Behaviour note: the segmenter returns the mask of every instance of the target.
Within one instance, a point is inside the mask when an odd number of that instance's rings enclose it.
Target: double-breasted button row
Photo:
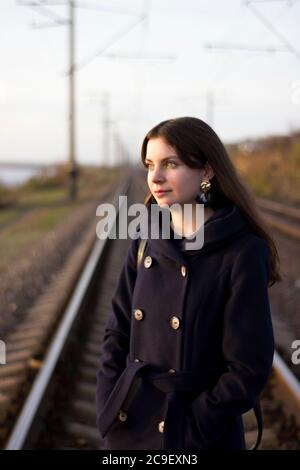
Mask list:
[[[153,262],[153,260],[151,256],[146,256],[144,260],[144,265],[146,269],[150,268]],[[182,265],[181,268],[181,275],[184,277],[188,276],[187,275],[187,270],[186,266]]]
[[[118,417],[119,421],[124,422],[127,420],[127,414],[124,410],[120,410],[118,414]],[[158,430],[160,433],[164,433],[164,427],[165,423],[166,422],[162,421],[158,423]],[[174,369],[170,369],[169,372],[172,373],[170,372],[174,373],[175,371]],[[136,358],[134,361],[138,361],[140,360]]]
[[[144,265],[146,269],[150,268],[153,262],[153,260],[151,256],[146,256],[144,260]],[[188,276],[187,275],[187,270],[186,266],[182,265],[181,268],[181,275],[184,277]]]
[[[181,324],[181,322],[180,318],[176,316],[172,316],[170,320],[170,324],[172,328],[172,329],[176,330],[180,328]],[[144,314],[142,310],[140,309],[135,309],[134,312],[134,318],[138,321],[139,321],[143,320],[144,316]]]
[[[124,422],[127,420],[127,413],[125,411],[121,410],[120,410],[118,414],[118,417],[119,421]],[[164,429],[165,423],[166,422],[162,421],[158,423],[158,430],[160,433],[164,433]]]

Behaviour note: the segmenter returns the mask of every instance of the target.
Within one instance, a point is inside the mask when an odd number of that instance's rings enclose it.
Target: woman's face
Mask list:
[[[191,168],[181,161],[177,154],[176,150],[172,147],[162,138],[157,138],[153,138],[148,141],[145,162],[148,168],[147,183],[152,194],[156,200],[158,205],[162,206],[166,205],[170,206],[175,203],[186,204],[194,202],[197,195],[200,191],[200,184],[203,178],[208,176],[205,169],[197,169]],[[159,194],[158,190],[165,191]]]

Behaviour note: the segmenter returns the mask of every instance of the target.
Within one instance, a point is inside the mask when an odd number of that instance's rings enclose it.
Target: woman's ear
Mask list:
[[[210,181],[214,175],[215,174],[214,171],[208,162],[206,162],[205,165],[204,169],[205,169],[204,175],[204,179],[206,179]]]

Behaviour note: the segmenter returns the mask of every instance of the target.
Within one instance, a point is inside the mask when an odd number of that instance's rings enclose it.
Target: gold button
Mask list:
[[[134,315],[135,319],[139,321],[143,319],[144,315],[142,311],[140,309],[136,309],[135,311],[134,309]]]
[[[152,264],[152,260],[151,256],[146,256],[144,260],[144,264],[145,268],[150,268],[150,267]]]
[[[171,368],[171,370],[170,368],[168,372],[171,373],[175,373],[176,372],[175,369]]]
[[[122,422],[125,422],[127,419],[127,413],[124,411],[120,410],[118,415],[118,419]]]
[[[183,277],[186,277],[187,271],[187,270],[185,266],[181,266],[181,273]]]
[[[158,429],[160,433],[163,433],[164,431],[164,421],[161,421],[158,425]]]
[[[175,330],[177,330],[180,326],[180,320],[177,316],[173,316],[171,319],[170,324],[171,322],[171,327]]]

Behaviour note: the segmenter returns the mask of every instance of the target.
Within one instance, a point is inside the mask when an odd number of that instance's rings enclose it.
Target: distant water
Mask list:
[[[12,186],[19,185],[25,182],[31,177],[37,174],[38,170],[34,169],[16,168],[11,168],[1,167],[0,165],[0,183],[6,186]]]

